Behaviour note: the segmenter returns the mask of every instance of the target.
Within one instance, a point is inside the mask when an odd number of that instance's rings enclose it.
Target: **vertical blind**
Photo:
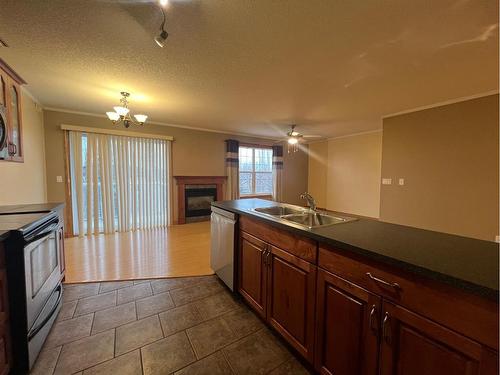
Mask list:
[[[163,139],[154,139],[69,131],[74,233],[83,236],[101,232],[108,233],[160,227],[170,224],[169,206],[170,186],[170,173],[169,166],[171,142]]]

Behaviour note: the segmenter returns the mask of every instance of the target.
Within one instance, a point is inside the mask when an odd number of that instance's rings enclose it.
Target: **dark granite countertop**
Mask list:
[[[11,214],[34,213],[38,213],[49,212],[57,209],[64,205],[64,203],[59,202],[57,203],[48,203],[32,204],[12,205],[0,206],[0,215]]]
[[[251,211],[252,208],[276,205],[277,203],[259,199],[242,199],[240,200],[212,202],[216,207],[236,213],[251,216],[268,224],[333,246],[339,249],[346,250],[389,265],[460,288],[475,294],[498,301],[499,281],[499,243],[492,242],[394,224],[362,218],[351,222],[314,229],[301,228],[285,224]]]

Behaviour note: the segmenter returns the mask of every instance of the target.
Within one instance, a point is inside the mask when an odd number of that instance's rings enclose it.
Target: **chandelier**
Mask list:
[[[138,125],[143,125],[147,119],[148,116],[143,114],[137,114],[133,116],[134,118],[130,115],[130,111],[128,107],[128,100],[127,98],[131,95],[127,92],[121,92],[122,97],[120,100],[120,106],[113,106],[114,112],[106,112],[107,117],[111,120],[113,124],[119,124],[123,122],[125,128],[129,128],[131,124]]]

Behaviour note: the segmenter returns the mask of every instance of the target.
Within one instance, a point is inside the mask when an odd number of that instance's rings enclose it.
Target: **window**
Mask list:
[[[239,147],[239,186],[241,196],[250,195],[271,195],[273,191],[272,164],[272,149],[268,148],[243,147]]]
[[[164,226],[168,225],[168,198],[169,190],[168,167],[169,145],[167,141],[163,140],[77,132],[70,132],[70,159],[73,219],[73,233],[81,235],[102,232],[106,233]]]

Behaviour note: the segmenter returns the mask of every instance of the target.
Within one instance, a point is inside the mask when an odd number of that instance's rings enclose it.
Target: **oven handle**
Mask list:
[[[49,226],[44,228],[43,232],[40,233],[36,235],[29,237],[25,238],[27,244],[34,242],[38,240],[46,237],[49,235],[58,228],[59,224],[59,220],[57,219]]]
[[[62,299],[62,284],[59,284],[57,288],[56,288],[54,292],[59,292],[58,298],[56,302],[50,312],[43,320],[43,321],[31,330],[28,334],[28,341],[30,341],[46,324],[52,317],[56,311]]]

